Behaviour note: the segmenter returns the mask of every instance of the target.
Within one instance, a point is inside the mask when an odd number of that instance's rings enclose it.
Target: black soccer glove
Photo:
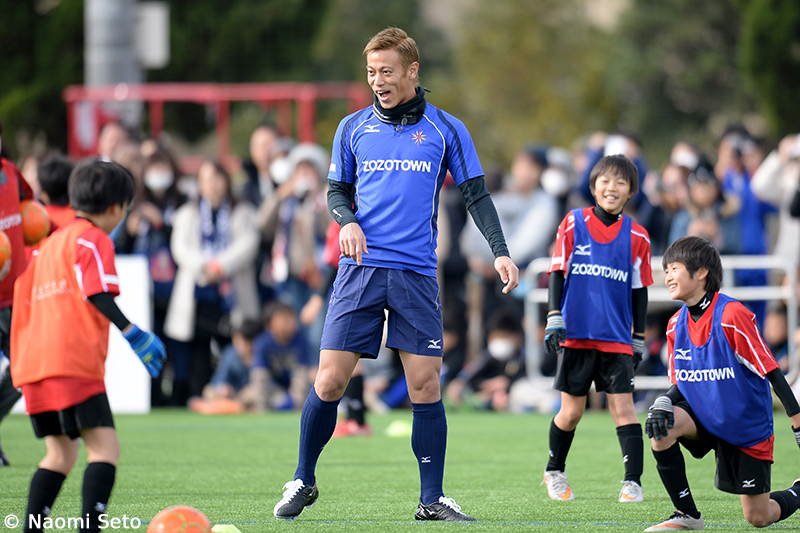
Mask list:
[[[644,336],[639,334],[634,333],[632,337],[633,361],[633,366],[634,372],[636,371],[643,358],[644,348]]]
[[[800,446],[800,428],[795,428],[793,425],[792,428],[798,446]]]
[[[645,426],[645,431],[649,438],[654,438],[659,441],[663,436],[668,436],[668,429],[674,428],[674,415],[672,402],[668,396],[664,395],[660,395],[655,400],[653,404],[649,409]]]
[[[555,312],[547,316],[544,341],[546,351],[548,355],[560,355],[563,349],[560,344],[566,337],[566,326],[563,318],[561,312]]]

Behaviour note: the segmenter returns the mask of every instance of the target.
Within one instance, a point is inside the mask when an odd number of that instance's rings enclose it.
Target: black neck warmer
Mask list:
[[[606,211],[598,205],[594,209],[594,214],[599,218],[602,223],[608,227],[612,225],[616,222],[622,217],[622,213],[616,214],[611,214]]]
[[[704,313],[708,309],[710,305],[713,300],[714,294],[713,292],[707,292],[701,300],[696,304],[687,308],[692,319],[696,322]]]
[[[404,126],[407,124],[416,124],[421,118],[425,110],[426,105],[425,92],[428,90],[421,87],[416,87],[416,96],[404,103],[389,109],[384,109],[380,104],[376,94],[374,97],[373,109],[378,119],[386,123]]]

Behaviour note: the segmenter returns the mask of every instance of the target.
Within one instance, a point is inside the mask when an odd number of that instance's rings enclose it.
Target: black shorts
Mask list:
[[[716,462],[715,487],[722,491],[735,494],[761,494],[770,492],[771,486],[771,462],[750,456],[739,448],[709,433],[707,429],[703,427],[686,401],[682,400],[674,405],[685,410],[693,420],[697,428],[698,439],[682,437],[678,438],[679,443],[690,452],[692,456],[699,459],[708,454],[711,450],[715,451]]]
[[[47,436],[56,436],[65,435],[72,439],[78,438],[82,429],[102,427],[109,427],[114,428],[114,423],[106,393],[100,393],[79,404],[72,406],[60,411],[50,411],[31,415],[31,420],[36,438],[43,438]]]
[[[592,349],[573,349],[565,347],[562,354],[558,357],[557,368],[554,384],[555,389],[574,396],[586,396],[593,381],[597,391],[605,391],[612,394],[623,393],[632,393],[634,389],[634,383],[633,356],[626,354],[610,353]]]

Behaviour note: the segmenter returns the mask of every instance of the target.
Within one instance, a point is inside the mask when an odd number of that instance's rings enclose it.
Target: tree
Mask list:
[[[712,123],[740,122],[743,116],[756,109],[743,84],[737,66],[737,50],[740,28],[740,19],[737,8],[729,1],[716,2],[637,0],[623,16],[614,43],[609,74],[609,83],[618,100],[617,122],[620,127],[638,134],[651,161],[665,161],[673,143],[679,139],[690,140],[709,151],[715,148],[716,136],[721,132],[712,130]]]
[[[60,94],[66,85],[83,82],[83,0],[65,0],[55,3],[8,0],[0,0],[0,47],[3,51],[3,63],[0,69],[0,114],[4,122],[3,144],[9,149],[16,150],[19,138],[31,137],[38,132],[46,132],[48,144],[66,148],[66,108]]]
[[[800,130],[800,105],[797,98],[800,93],[800,3],[777,0],[752,0],[742,2],[742,29],[740,51],[741,69],[759,104],[759,109],[766,119],[772,134],[778,137]]]
[[[593,129],[609,127],[615,101],[609,97],[603,79],[607,64],[608,36],[588,23],[579,0],[541,0],[534,2],[476,2],[471,10],[464,14],[458,41],[454,48],[456,66],[455,75],[438,76],[430,86],[446,106],[466,122],[484,159],[507,162],[521,146],[531,141],[541,141],[568,146],[582,133]]]

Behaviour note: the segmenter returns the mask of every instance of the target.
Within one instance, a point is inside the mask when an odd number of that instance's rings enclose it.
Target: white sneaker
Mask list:
[[[561,471],[545,471],[543,482],[546,485],[550,499],[562,501],[573,500],[575,497],[568,483],[566,474]]]
[[[690,516],[679,511],[675,511],[675,513],[668,519],[660,523],[645,529],[645,533],[650,532],[654,532],[680,530],[704,530],[704,522],[702,516],[696,520]]]
[[[623,487],[620,492],[618,501],[623,503],[632,502],[643,502],[643,491],[641,485],[633,481],[625,480],[627,481],[622,481]]]

